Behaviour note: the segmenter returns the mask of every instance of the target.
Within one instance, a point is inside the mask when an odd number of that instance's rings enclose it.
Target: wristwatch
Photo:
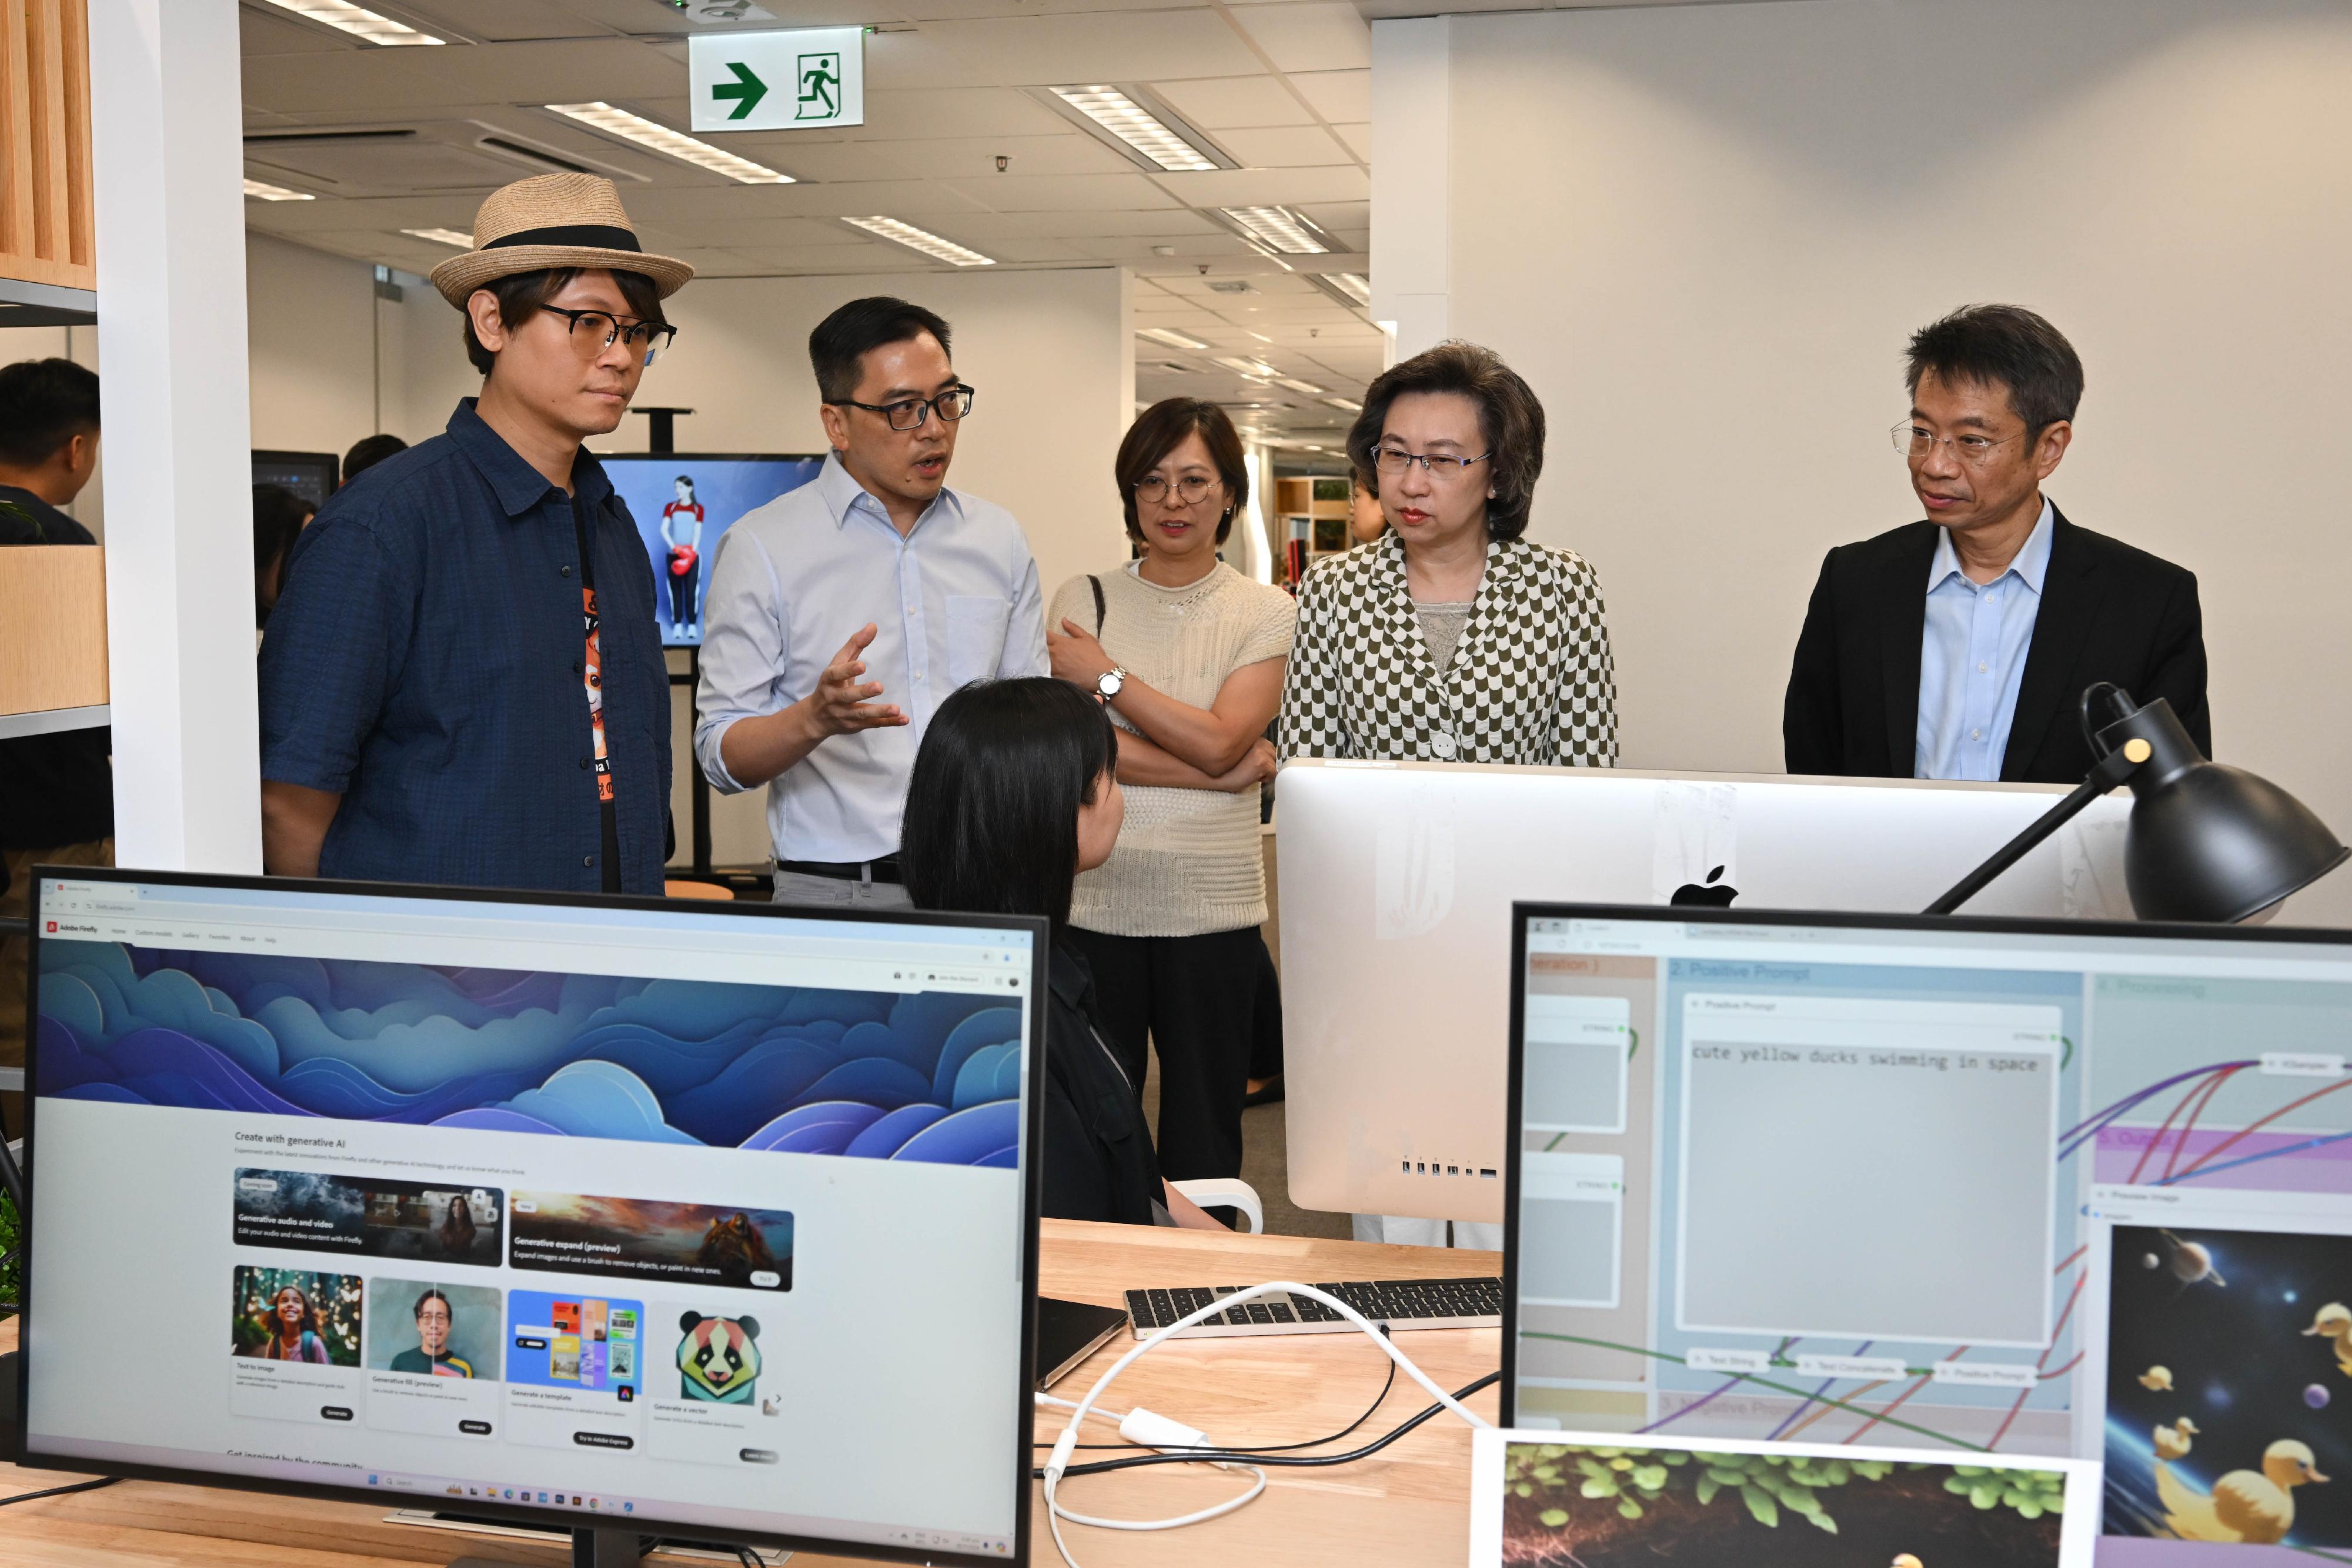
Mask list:
[[[1117,696],[1122,688],[1128,674],[1123,667],[1115,665],[1112,669],[1099,677],[1097,683],[1097,691],[1101,699],[1107,702]]]

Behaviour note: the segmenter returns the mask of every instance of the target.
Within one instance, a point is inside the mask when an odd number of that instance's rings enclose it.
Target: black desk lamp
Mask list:
[[[2163,698],[2142,706],[2114,684],[2101,682],[2084,692],[2080,706],[2084,731],[2098,761],[2081,785],[1924,912],[1950,915],[2102,794],[2127,783],[2135,795],[2124,852],[2126,886],[2135,911],[2143,919],[2235,924],[2261,914],[2340,864],[2352,853],[2313,812],[2278,786],[2244,770],[2210,762],[2203,757]]]

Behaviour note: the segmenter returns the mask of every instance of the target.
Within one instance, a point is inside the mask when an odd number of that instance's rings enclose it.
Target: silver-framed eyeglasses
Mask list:
[[[1491,458],[1493,452],[1467,457],[1433,454],[1415,454],[1394,448],[1381,447],[1375,453],[1375,466],[1380,474],[1391,477],[1402,476],[1412,465],[1418,465],[1436,481],[1457,479],[1468,467]]]
[[[1964,462],[1975,467],[1990,464],[1999,448],[2021,439],[2021,435],[1996,439],[1971,432],[1954,436],[1939,436],[1908,420],[1895,424],[1890,431],[1893,444],[1897,453],[1914,461],[1926,458],[1939,443],[1948,445]]]
[[[1181,503],[1187,506],[1197,505],[1207,497],[1212,488],[1222,484],[1221,477],[1187,474],[1172,483],[1172,490]],[[1171,483],[1160,475],[1150,475],[1136,482],[1133,487],[1139,500],[1147,504],[1160,504],[1171,491]]]
[[[666,324],[621,319],[605,311],[544,306],[544,310],[567,319],[567,334],[576,346],[592,346],[594,350],[610,348],[617,340],[633,351],[643,349],[645,365],[651,366],[659,351],[667,348],[675,338],[676,329]],[[584,326],[589,335],[583,339],[579,332]]]
[[[960,383],[930,399],[908,398],[879,405],[849,399],[835,400],[839,405],[861,409],[884,415],[894,431],[910,431],[920,427],[931,413],[936,412],[944,422],[959,421],[969,414],[976,396],[975,388]]]

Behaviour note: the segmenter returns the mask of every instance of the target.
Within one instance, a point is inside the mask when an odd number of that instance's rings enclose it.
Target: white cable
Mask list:
[[[1426,1375],[1369,1320],[1349,1303],[1315,1287],[1288,1281],[1268,1281],[1224,1295],[1140,1341],[1102,1374],[1087,1393],[1070,1408],[1074,1411],[1045,1465],[1043,1489],[1049,1513],[1049,1527],[1066,1564],[1077,1568],[1058,1527],[1063,1519],[1105,1530],[1151,1531],[1178,1528],[1216,1518],[1241,1508],[1262,1493],[1266,1484],[1263,1471],[1253,1466],[1225,1463],[1223,1468],[1249,1470],[1255,1481],[1247,1492],[1192,1514],[1152,1521],[1113,1520],[1081,1515],[1064,1509],[1058,1500],[1058,1487],[1075,1449],[1079,1428],[1113,1381],[1139,1357],[1181,1331],[1228,1310],[1270,1293],[1286,1292],[1323,1303],[1368,1335],[1397,1366],[1444,1407],[1474,1428],[1488,1426]]]

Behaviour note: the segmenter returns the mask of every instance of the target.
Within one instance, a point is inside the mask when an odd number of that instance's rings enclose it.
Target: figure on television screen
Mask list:
[[[265,1359],[327,1364],[331,1359],[322,1335],[320,1318],[307,1293],[298,1285],[287,1284],[277,1291],[271,1300],[271,1334],[264,1355]]]
[[[666,547],[673,640],[685,640],[697,620],[697,586],[698,576],[698,555],[705,514],[704,507],[696,500],[693,479],[682,474],[674,480],[675,499],[663,508],[661,529]]]
[[[444,1254],[453,1258],[464,1259],[472,1249],[478,1232],[468,1199],[463,1194],[452,1194],[448,1199],[444,1224],[439,1228],[438,1237]]]
[[[439,1289],[426,1288],[415,1301],[414,1317],[419,1343],[399,1353],[392,1359],[389,1369],[397,1373],[470,1379],[476,1375],[470,1363],[448,1351],[455,1314],[448,1298]]]

